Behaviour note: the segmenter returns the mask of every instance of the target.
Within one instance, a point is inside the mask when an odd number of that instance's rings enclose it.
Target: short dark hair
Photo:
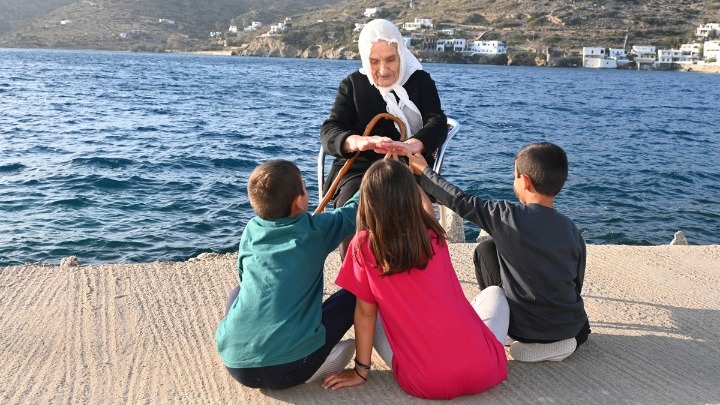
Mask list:
[[[524,174],[529,177],[536,191],[543,195],[556,197],[563,187],[568,175],[568,160],[565,151],[560,147],[549,142],[539,142],[524,146],[515,156],[515,163],[517,170],[517,176]]]
[[[275,219],[291,216],[293,200],[300,195],[304,195],[302,175],[298,167],[292,162],[285,160],[272,160],[259,165],[250,176],[247,187],[248,195],[252,208],[258,216],[264,219]]]

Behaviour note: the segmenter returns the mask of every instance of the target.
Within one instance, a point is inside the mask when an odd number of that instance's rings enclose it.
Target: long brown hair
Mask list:
[[[434,216],[424,210],[422,204],[420,190],[409,168],[404,164],[395,160],[380,160],[372,164],[365,174],[360,187],[360,199],[357,217],[357,232],[365,230],[368,236],[368,241],[375,258],[375,262],[385,276],[404,272],[414,268],[424,269],[434,253],[429,228],[434,235],[443,244],[446,238],[445,232]],[[360,253],[357,245],[355,253]]]

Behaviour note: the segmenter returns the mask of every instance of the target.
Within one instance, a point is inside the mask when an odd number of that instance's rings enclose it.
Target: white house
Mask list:
[[[672,49],[658,50],[658,63],[662,64],[669,63],[691,63],[698,60],[700,47],[699,44],[683,44],[680,49]]]
[[[681,51],[677,49],[662,49],[658,51],[658,57],[657,61],[659,64],[674,63],[674,62],[678,63],[682,61],[683,57]]]
[[[697,39],[708,38],[712,32],[716,36],[720,36],[720,23],[709,23],[701,26],[696,29],[696,35]]]
[[[359,32],[360,31],[364,28],[366,24],[364,23],[355,23],[355,27],[353,31],[355,32]]]
[[[160,23],[168,25],[173,25],[175,24],[174,20],[160,18],[159,20],[159,24]]]
[[[67,25],[72,24],[72,20],[61,20],[60,24],[63,25]]]
[[[251,31],[256,31],[262,27],[262,22],[256,21],[254,22],[252,22],[251,25],[244,28],[244,31],[253,32]]]
[[[402,28],[407,31],[412,31],[424,28],[433,28],[432,19],[421,19],[415,18],[413,22],[408,22],[404,23]]]
[[[583,67],[590,67],[587,65],[592,64],[592,65],[596,64],[595,59],[601,59],[605,57],[605,48],[599,47],[583,47],[582,49]]]
[[[415,23],[419,23],[423,28],[432,28],[433,26],[432,19],[421,19],[415,18]]]
[[[220,31],[213,31],[208,35],[212,38],[217,38],[222,37],[222,32]]]
[[[438,39],[436,43],[436,51],[440,52],[444,52],[445,50],[446,45],[451,46],[453,40],[449,39]]]
[[[374,7],[372,8],[366,8],[363,14],[365,17],[370,18],[379,16],[383,10],[379,7]]]
[[[405,22],[407,23],[404,23],[402,28],[407,31],[414,31],[420,29],[421,27],[419,23],[409,22]]]
[[[631,54],[635,57],[634,60],[639,63],[651,63],[655,61],[657,56],[656,50],[656,46],[648,46],[636,45],[632,47]]]
[[[440,32],[442,34],[451,36],[454,35],[455,32],[455,28],[444,28],[446,29],[441,29]]]
[[[624,59],[627,57],[627,53],[625,49],[623,48],[609,48],[608,51],[608,56],[612,58],[619,59]]]
[[[268,34],[272,35],[281,33],[281,32],[286,30],[287,28],[287,24],[283,22],[284,23],[278,23],[271,26],[269,31]]]
[[[465,51],[466,47],[466,39],[452,39],[452,44],[454,53],[455,52],[461,52]]]
[[[237,33],[238,31],[238,27],[236,25],[233,25],[229,26],[229,27],[228,31],[232,33]]]
[[[435,45],[436,51],[443,52],[447,50],[447,49],[451,49],[455,52],[462,52],[466,50],[467,41],[464,39],[452,38],[454,39],[438,39]]]
[[[607,53],[605,48],[599,47],[583,47],[582,49],[583,67],[594,68],[617,68],[617,63],[616,59],[608,57]]]
[[[702,44],[698,43],[691,43],[687,44],[681,44],[680,51],[691,60],[697,60],[700,56]]]
[[[583,47],[582,49],[582,53],[584,57],[604,57],[605,55],[605,48],[599,47]]]
[[[703,55],[706,61],[714,58],[716,62],[720,61],[720,40],[713,40],[711,41],[705,41],[704,46],[704,50]]]
[[[506,47],[503,41],[473,41],[469,49],[471,52],[489,55],[497,55],[506,53]]]

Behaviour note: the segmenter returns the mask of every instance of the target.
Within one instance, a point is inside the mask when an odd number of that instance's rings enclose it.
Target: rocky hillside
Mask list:
[[[313,13],[293,18],[294,25],[299,26],[317,27],[321,25],[362,22],[367,20],[361,14],[365,7],[380,6],[383,11],[382,17],[392,20],[399,25],[417,18],[431,18],[437,28],[456,28],[455,36],[472,40],[480,38],[502,40],[512,47],[540,49],[547,46],[559,48],[579,48],[587,46],[622,47],[627,35],[629,45],[641,43],[662,46],[690,41],[697,25],[708,22],[720,22],[720,1],[664,0],[587,1],[583,0],[539,0],[535,1],[501,0],[472,1],[468,0],[423,0],[410,2],[397,0],[388,0],[379,2],[367,1],[344,2]]]
[[[565,51],[577,50],[584,46],[623,47],[639,44],[672,47],[690,41],[696,26],[708,22],[720,22],[720,0],[649,0],[604,1],[582,0],[388,0],[373,1],[303,0],[3,0],[0,10],[0,47],[73,48],[122,50],[166,50],[233,49],[242,54],[342,58],[353,57],[356,50],[354,24],[368,21],[362,14],[366,8],[381,7],[382,16],[400,25],[415,18],[431,18],[436,26],[425,33],[437,35],[437,28],[455,28],[454,36],[474,40],[479,38],[502,40],[515,49],[539,50],[549,47]],[[283,21],[289,16],[289,28],[278,37],[264,38],[259,36],[272,24]],[[241,32],[251,21],[262,21],[263,30],[252,33]],[[237,25],[241,31],[236,34],[227,32],[229,25]],[[219,38],[209,38],[210,31],[221,31]]]
[[[0,5],[0,20],[0,47],[49,48],[121,50],[189,50],[198,49],[209,46],[209,33],[213,31],[226,31],[234,16],[252,15],[259,10],[275,15],[296,14],[310,9],[336,3],[340,0],[1,0]]]

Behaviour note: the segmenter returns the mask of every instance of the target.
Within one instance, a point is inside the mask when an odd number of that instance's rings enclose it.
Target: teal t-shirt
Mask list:
[[[250,220],[243,231],[239,247],[238,267],[240,282],[240,293],[219,325],[215,333],[216,347],[224,364],[232,368],[245,368],[271,366],[292,362],[307,356],[325,344],[325,330],[321,322],[324,265],[327,255],[339,246],[341,241],[355,232],[358,193],[342,207],[331,212],[313,216],[306,212],[296,217],[270,220],[255,217]]]

